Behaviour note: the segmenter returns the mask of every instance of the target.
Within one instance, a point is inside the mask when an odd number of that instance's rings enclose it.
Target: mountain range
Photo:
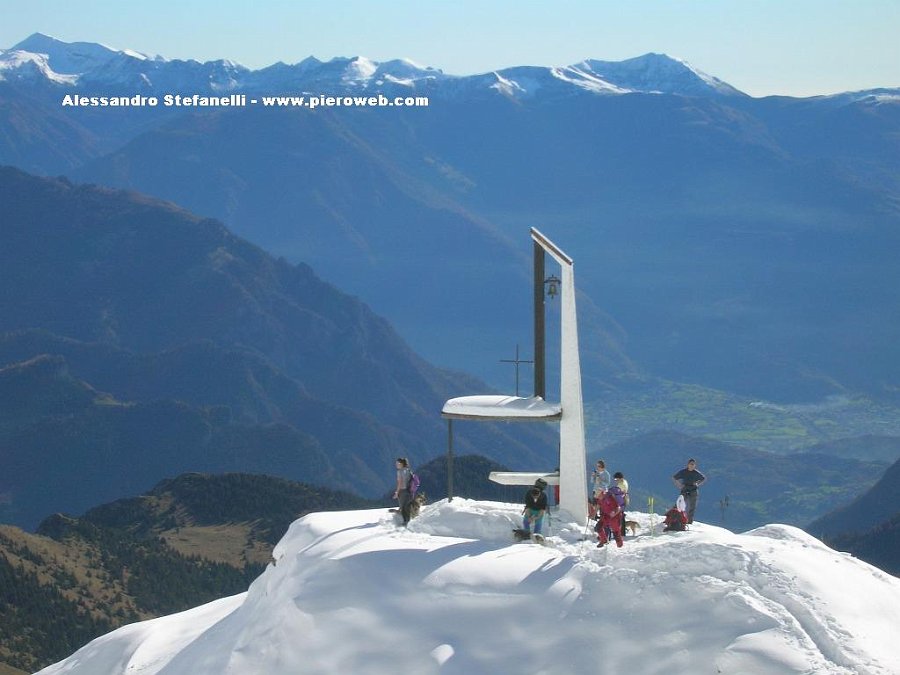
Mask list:
[[[386,322],[362,303],[320,280],[307,265],[291,265],[230,234],[221,224],[140,195],[30,176],[17,170],[0,168],[0,203],[4,204],[0,259],[0,451],[6,465],[0,484],[0,513],[4,521],[30,527],[49,512],[79,513],[98,503],[139,492],[173,473],[239,471],[266,473],[378,497],[393,484],[393,459],[403,454],[418,464],[445,453],[447,432],[439,410],[448,397],[486,391],[486,385],[466,375],[435,368],[416,355]],[[469,425],[458,432],[457,449],[467,453],[476,448],[514,466],[555,466],[555,444],[550,430],[535,426]]]
[[[807,99],[749,97],[678,59],[652,54],[618,63],[590,59],[561,68],[521,67],[472,76],[453,76],[404,61],[373,62],[361,57],[278,65],[255,72],[231,62],[174,61],[88,43],[65,43],[37,34],[0,54],[0,159],[32,170],[147,192],[204,215],[190,218],[213,238],[195,249],[207,260],[196,269],[165,258],[157,241],[101,238],[90,244],[113,255],[95,264],[75,257],[60,275],[52,274],[68,245],[52,248],[40,271],[23,262],[43,248],[19,249],[9,273],[28,280],[17,319],[2,324],[10,378],[50,371],[97,400],[139,405],[172,397],[208,423],[234,429],[285,423],[292,429],[325,417],[323,400],[335,419],[363,407],[355,426],[396,449],[428,439],[423,459],[437,454],[442,432],[439,421],[420,422],[420,397],[400,390],[427,380],[433,407],[445,395],[484,387],[469,378],[435,384],[422,361],[374,368],[370,357],[401,336],[427,361],[480,374],[495,388],[511,390],[512,369],[499,361],[530,336],[528,225],[547,229],[577,259],[584,380],[591,410],[604,410],[604,397],[622,398],[661,378],[748,398],[766,407],[862,393],[893,411],[900,365],[897,314],[900,305],[900,269],[893,256],[900,235],[897,90],[883,89]],[[61,94],[160,94],[174,89],[186,93],[413,93],[430,97],[428,107],[368,109],[62,109]],[[305,299],[331,284],[356,295],[398,330],[366,328],[335,342],[331,327],[295,323],[291,296],[285,315],[279,301],[299,269],[316,277],[302,292]],[[514,467],[553,462],[529,441],[506,445],[506,431],[465,430],[481,438],[468,447]],[[334,445],[365,453],[329,425],[311,435],[321,444],[315,469],[346,489],[345,472],[330,467]],[[54,190],[98,198],[59,208],[106,212],[125,194],[56,181]],[[377,466],[393,454],[386,450],[350,481],[377,495],[386,486]],[[805,445],[844,439],[839,423],[815,420]],[[248,243],[213,255],[224,226],[282,259],[267,257]],[[602,438],[621,439],[638,433],[628,414],[592,422],[619,425]],[[681,403],[682,389],[650,388],[662,409]],[[338,293],[342,330],[362,306]],[[197,302],[238,306],[231,315],[194,311]],[[131,375],[118,379],[95,360],[115,362]],[[43,292],[53,311],[27,309]],[[180,236],[159,229],[160,238],[184,250]],[[156,308],[179,319],[162,330]],[[693,426],[718,412],[692,409]],[[372,376],[366,386],[344,386],[362,372]],[[640,433],[666,424],[642,418]],[[206,380],[236,384],[204,392]],[[345,362],[339,354],[358,348],[365,354]],[[203,376],[192,374],[194,360],[206,362]],[[120,286],[126,292],[114,301],[103,295]],[[178,282],[169,279],[168,266],[183,270]],[[403,374],[390,394],[380,387]],[[297,335],[314,335],[306,351]],[[69,274],[77,283],[47,282]]]
[[[181,61],[36,34],[0,54],[0,165],[0,203],[0,520],[31,528],[52,511],[74,513],[135,493],[179,472],[263,472],[342,490],[332,503],[355,508],[390,491],[394,456],[410,454],[438,498],[447,479],[440,405],[448,396],[511,388],[512,369],[499,361],[531,337],[529,226],[545,230],[576,258],[583,370],[591,428],[610,445],[590,449],[631,480],[634,512],[652,495],[659,511],[674,494],[668,477],[694,454],[708,477],[699,518],[740,530],[774,520],[803,526],[838,547],[896,572],[896,465],[896,438],[869,436],[851,439],[834,420],[806,417],[807,440],[784,442],[773,427],[820,401],[875,401],[870,417],[897,412],[900,370],[900,207],[900,88],[804,99],[752,97],[676,58],[653,53],[618,63],[591,59],[563,67],[521,66],[465,77],[400,60],[377,63],[363,57],[305,61],[252,70],[230,61]],[[110,574],[107,562],[169,555],[153,541],[162,532],[190,550],[225,519],[246,535],[241,555],[268,550],[287,516],[242,530],[260,504],[238,515],[217,513],[195,529],[200,510],[229,504],[238,495],[283,495],[277,479],[189,476],[163,483],[141,499],[43,520],[37,536],[2,528],[4,587],[31,589],[12,601],[54,608],[69,649],[122,620],[178,609],[178,585],[163,583],[136,605],[124,568]],[[60,99],[70,95],[251,94],[428,96],[423,107],[284,109],[67,108]],[[457,478],[471,484],[494,467],[553,468],[556,438],[544,427],[459,425],[457,450],[485,454],[461,463]],[[689,412],[679,428],[716,429],[717,399],[696,394],[718,391],[772,437],[777,454],[667,430],[666,411]],[[33,559],[62,549],[41,539],[39,555],[31,537],[75,542],[68,552],[80,560],[100,555],[107,591],[73,585],[70,569],[40,570]],[[223,594],[239,590],[248,573],[231,561],[229,569],[207,566]],[[519,494],[481,485],[476,496],[516,502]],[[110,618],[78,603],[109,601]],[[204,564],[172,563],[190,577]],[[125,549],[97,553],[118,535]],[[465,507],[448,516],[457,525],[470,516]],[[556,328],[556,305],[549,301],[549,326]],[[47,594],[48,580],[70,594]],[[134,516],[158,520],[140,530]],[[35,632],[22,623],[13,639]]]
[[[578,265],[586,387],[590,398],[635,378],[664,377],[778,402],[807,402],[852,391],[895,401],[900,362],[896,321],[900,274],[892,253],[898,247],[900,186],[900,97],[896,88],[803,99],[753,98],[676,58],[651,54],[616,63],[590,59],[560,68],[525,66],[470,76],[455,76],[400,60],[377,63],[359,57],[276,65],[255,72],[229,61],[176,61],[84,43],[62,43],[37,33],[0,55],[0,160],[40,173],[65,173],[77,179],[143,191],[220,220],[237,234],[294,263],[307,262],[326,280],[361,298],[390,321],[418,353],[432,362],[476,373],[495,387],[508,387],[513,373],[500,362],[531,335],[527,227],[538,226],[572,253]],[[160,94],[174,90],[185,94],[239,92],[334,94],[385,92],[429,96],[428,107],[288,109],[62,109],[62,93]]]
[[[744,96],[738,90],[681,60],[658,54],[650,54],[620,62],[609,62],[590,59],[562,68],[519,67],[500,70],[489,74],[467,77],[452,76],[432,67],[422,67],[405,58],[379,63],[363,57],[337,58],[324,62],[312,57],[291,65],[280,62],[259,70],[252,70],[228,59],[202,63],[192,60],[172,60],[86,42],[67,43],[40,33],[36,33],[0,53],[0,75],[6,80],[44,80],[61,84],[81,86],[98,84],[131,88],[135,92],[174,89],[226,92],[234,90],[275,93],[344,87],[361,91],[425,91],[465,97],[477,91],[502,93],[516,98],[534,95],[536,91],[581,89],[590,92],[619,94],[637,91],[732,96]],[[441,91],[440,84],[452,81],[453,87]]]

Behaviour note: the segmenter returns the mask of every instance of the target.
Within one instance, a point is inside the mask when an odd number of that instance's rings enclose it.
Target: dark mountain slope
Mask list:
[[[3,164],[12,164],[26,170],[41,173],[48,171],[62,172],[70,170],[99,155],[104,145],[103,134],[97,135],[59,107],[60,97],[56,91],[46,86],[38,85],[32,88],[16,87],[0,80],[0,157]]]
[[[33,527],[50,506],[76,513],[97,502],[144,490],[154,481],[172,471],[223,471],[240,469],[284,475],[315,476],[324,483],[341,484],[348,488],[358,486],[337,471],[348,459],[329,455],[315,438],[285,423],[233,424],[216,408],[199,408],[167,398],[140,403],[118,401],[72,376],[62,356],[44,356],[0,370],[0,393],[3,403],[0,419],[0,448],[5,466],[0,488],[2,521]]]
[[[838,550],[846,551],[892,574],[900,576],[900,460],[897,460],[873,486],[863,492],[850,504],[838,507],[815,520],[804,529],[821,538],[830,546]]]
[[[325,279],[364,298],[377,312],[388,313],[402,335],[433,362],[461,364],[461,352],[482,372],[507,374],[497,363],[517,341],[524,342],[531,332],[530,255],[525,222],[502,234],[494,223],[462,207],[447,185],[454,179],[441,173],[440,158],[421,142],[415,129],[428,128],[432,110],[389,110],[331,111],[244,110],[182,117],[135,139],[116,152],[77,171],[80,178],[157,195],[200,213],[220,218],[238,234],[290,260],[310,263]],[[582,332],[588,380],[634,371],[622,348],[624,337],[614,321],[596,307],[586,304],[581,311],[593,330]],[[488,319],[502,313],[504,320]]]
[[[889,519],[870,529],[856,532],[850,531],[824,538],[827,544],[837,550],[850,552],[857,557],[895,576],[900,576],[900,512]]]
[[[842,534],[859,533],[885,523],[900,513],[900,459],[892,464],[874,485],[867,489],[860,485],[856,491],[857,498],[849,504],[836,508],[820,518],[810,523],[805,529],[818,537],[832,537]]]
[[[57,514],[43,520],[36,535],[0,524],[0,658],[31,672],[64,656],[99,635],[128,622],[180,611],[231,594],[243,592],[271,559],[271,549],[293,520],[311,511],[365,508],[372,503],[352,495],[266,476],[242,474],[207,475],[187,474],[161,482],[145,494],[98,506],[78,518]]]
[[[106,391],[117,405],[97,401],[65,418],[37,410],[39,435],[24,428],[24,413],[7,431],[9,443],[44,444],[41,458],[61,453],[77,465],[97,465],[96,477],[103,475],[105,457],[122,472],[120,487],[135,491],[162,477],[166,458],[176,463],[167,469],[211,471],[253,469],[379,494],[389,486],[392,458],[403,452],[421,462],[444,452],[447,431],[438,414],[443,401],[451,396],[484,391],[485,386],[466,376],[437,370],[415,355],[386,323],[361,303],[316,278],[306,265],[292,266],[231,235],[217,222],[199,219],[171,205],[132,194],[28,176],[13,169],[0,169],[0,203],[5,204],[0,240],[0,330],[17,333],[2,340],[8,363],[19,363],[43,354],[64,354],[78,386]],[[515,466],[552,465],[555,449],[551,434],[536,428],[471,424],[461,432],[461,449],[476,449]],[[10,474],[0,493],[22,484],[22,474]],[[205,464],[196,467],[185,460],[204,449]],[[54,465],[29,462],[31,469],[52,469]],[[37,499],[55,492],[31,491]],[[7,396],[14,399],[16,385],[10,384]],[[39,486],[40,473],[27,477]]]

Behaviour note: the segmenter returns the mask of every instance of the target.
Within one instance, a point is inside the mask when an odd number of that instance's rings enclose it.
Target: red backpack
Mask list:
[[[686,528],[686,517],[684,513],[673,507],[673,508],[666,512],[664,531],[684,531]]]

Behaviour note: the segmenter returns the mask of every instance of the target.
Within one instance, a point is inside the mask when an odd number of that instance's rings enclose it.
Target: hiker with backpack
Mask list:
[[[525,496],[525,502],[523,510],[523,522],[522,529],[528,533],[541,534],[543,517],[547,509],[547,497],[544,491],[547,485],[546,481],[539,478],[533,487],[528,490]]]
[[[401,514],[404,526],[408,525],[410,518],[410,506],[413,496],[410,491],[410,481],[413,475],[407,458],[403,457],[397,457],[395,464],[397,472],[397,479],[396,488],[392,497],[398,500],[399,510]]]
[[[621,489],[614,485],[610,490],[601,497],[598,507],[599,518],[595,530],[597,532],[599,541],[597,547],[601,548],[608,543],[610,536],[614,537],[617,547],[623,547],[622,526],[622,520],[623,510],[616,498],[615,492]]]
[[[696,460],[692,458],[687,461],[686,468],[682,469],[675,473],[672,477],[675,484],[679,489],[686,502],[686,510],[687,524],[692,524],[699,497],[699,488],[706,480],[705,475],[696,469]]]

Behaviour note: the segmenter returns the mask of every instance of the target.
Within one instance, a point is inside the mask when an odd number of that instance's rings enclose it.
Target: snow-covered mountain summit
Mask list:
[[[240,88],[243,78],[252,71],[230,60],[219,60],[202,63],[192,60],[169,60],[159,56],[151,57],[129,49],[115,49],[99,44],[84,42],[67,43],[39,33],[35,33],[0,55],[0,80],[23,80],[22,64],[28,61],[40,62],[42,75],[49,82],[90,91],[112,89],[116,91],[126,90],[130,93],[147,93],[177,88],[188,88],[198,91],[230,91]]]
[[[323,61],[310,57],[296,64],[277,63],[259,70],[251,70],[232,61],[220,60],[203,63],[191,60],[171,60],[86,42],[66,43],[37,32],[0,55],[0,80],[18,81],[39,75],[49,82],[84,88],[113,87],[131,87],[144,92],[158,92],[175,87],[191,88],[200,93],[207,91],[247,91],[275,94],[302,91],[338,94],[346,92],[411,91],[451,97],[476,93],[522,98],[552,94],[672,93],[695,96],[730,96],[742,94],[729,85],[690,66],[684,62],[664,55],[650,54],[618,63],[592,60],[565,67],[522,66],[468,76],[449,75],[436,68],[421,66],[407,59],[377,62],[361,56]]]
[[[41,33],[35,33],[11,48],[15,51],[43,55],[54,72],[63,75],[81,75],[98,70],[123,57],[143,61],[149,60],[148,56],[132,50],[117,50],[101,44],[85,42],[67,43]]]
[[[458,500],[428,506],[407,530],[397,528],[387,510],[311,514],[295,522],[273,552],[274,561],[245,593],[175,615],[126,626],[96,640],[42,673],[173,674],[366,672],[371,673],[553,673],[596,672],[600,662],[608,672],[661,673],[859,673],[885,675],[900,672],[900,652],[894,639],[900,616],[900,580],[828,547],[796,528],[774,524],[741,535],[699,523],[688,533],[660,533],[660,516],[634,514],[642,529],[622,547],[597,550],[592,541],[582,541],[583,526],[554,519],[547,526],[548,545],[510,543],[510,530],[521,516],[518,505]]]
[[[683,60],[663,54],[650,53],[642,56],[618,62],[587,60],[576,66],[604,81],[623,89],[635,91],[703,95],[714,93],[726,96],[744,96],[744,94],[728,84],[695,68]]]

